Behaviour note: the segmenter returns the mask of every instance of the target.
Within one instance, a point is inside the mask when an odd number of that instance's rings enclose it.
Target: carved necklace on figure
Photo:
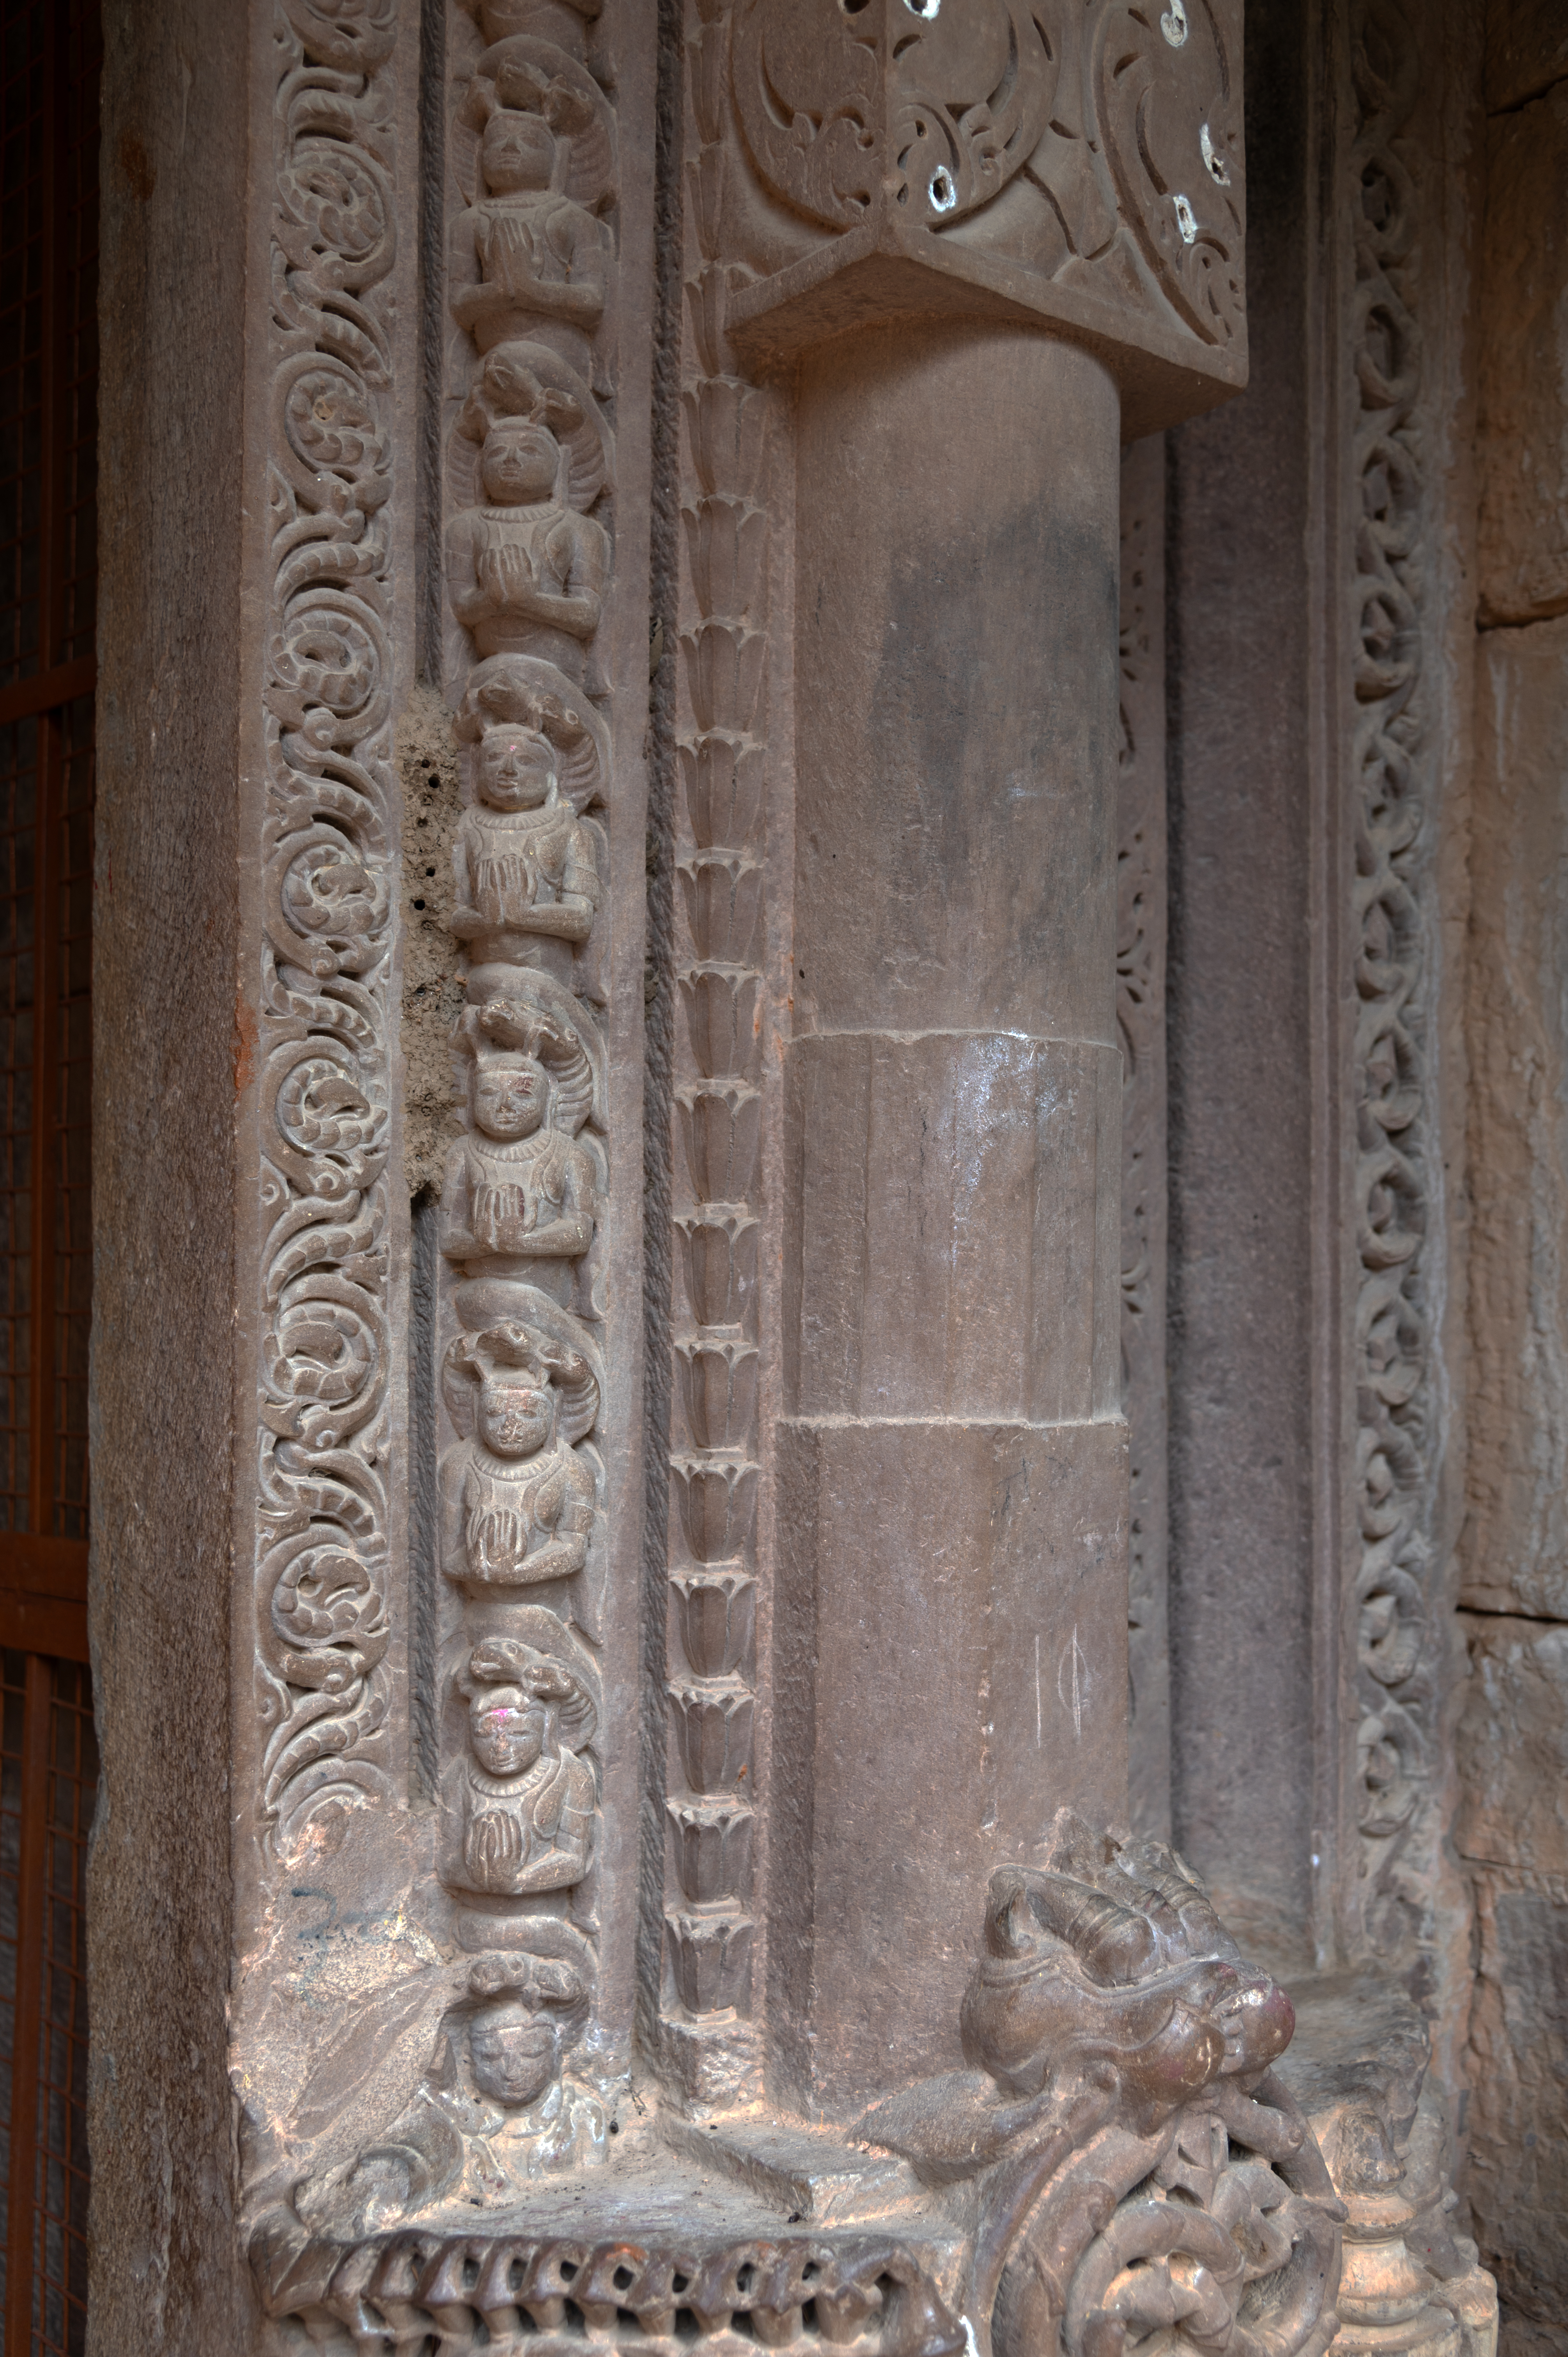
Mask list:
[[[569,1495],[569,1453],[558,1443],[511,1470],[504,1461],[474,1448],[464,1474],[462,1498],[464,1540],[468,1561],[475,1576],[493,1580],[513,1574],[523,1565],[534,1541],[549,1541],[560,1523]]]
[[[575,1153],[570,1142],[553,1131],[542,1129],[528,1138],[510,1143],[471,1136],[467,1144],[467,1170],[471,1204],[470,1228],[482,1250],[500,1254],[517,1249],[514,1240],[561,1216]]]
[[[494,1777],[472,1760],[468,1762],[463,1839],[463,1862],[471,1888],[507,1894],[528,1867],[554,1846],[562,1818],[572,1803],[574,1785],[590,1775],[569,1753],[539,1760],[518,1778]]]
[[[564,284],[570,281],[575,234],[592,226],[590,216],[573,200],[555,191],[532,191],[509,197],[490,197],[481,207],[477,242],[484,279],[511,288],[514,271],[536,281]]]
[[[488,922],[499,927],[522,920],[531,909],[571,890],[597,902],[597,875],[585,876],[577,845],[578,823],[569,804],[558,801],[535,811],[507,813],[476,809],[468,814],[466,830],[469,837],[468,863],[473,906]]]

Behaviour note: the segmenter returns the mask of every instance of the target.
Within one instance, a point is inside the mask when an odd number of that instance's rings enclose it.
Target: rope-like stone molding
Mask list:
[[[1351,431],[1355,620],[1352,798],[1356,866],[1351,940],[1358,1008],[1354,1053],[1358,1292],[1355,1324],[1359,1560],[1354,1586],[1358,1737],[1356,1802],[1361,1853],[1362,1930],[1373,1951],[1394,1967],[1409,1965],[1423,1943],[1428,1905],[1415,1888],[1427,1834],[1437,1696],[1430,1622],[1435,1477],[1428,1231],[1434,1211],[1427,1168],[1430,1080],[1425,1028],[1428,920],[1422,903],[1429,759],[1422,600],[1424,492],[1417,409],[1423,388],[1423,339],[1416,309],[1420,209],[1407,129],[1421,90],[1421,40],[1396,0],[1360,0],[1350,26],[1355,133],[1348,161],[1346,204],[1354,206],[1355,257],[1349,333],[1357,405]]]
[[[392,488],[390,275],[396,259],[389,62],[397,35],[396,0],[343,10],[324,0],[281,0],[274,16],[278,55],[272,324],[274,356],[266,496],[272,566],[265,691],[264,934],[257,1048],[262,1109],[262,1346],[257,1544],[258,1706],[264,1735],[260,1804],[270,1840],[285,1850],[313,1813],[386,1793],[389,1690],[388,1253],[389,1006],[394,864],[388,504]]]

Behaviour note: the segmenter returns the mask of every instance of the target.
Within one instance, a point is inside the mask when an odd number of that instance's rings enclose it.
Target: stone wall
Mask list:
[[[1568,2235],[1562,2199],[1562,2157],[1568,2126],[1568,38],[1558,8],[1495,3],[1487,30],[1487,199],[1481,267],[1477,706],[1468,1012],[1472,1082],[1471,1423],[1462,1618],[1474,1670],[1457,1750],[1463,1800],[1455,1841],[1475,1878],[1479,1977],[1470,2026],[1469,2191],[1481,2244],[1505,2298],[1505,2351],[1568,2347]]]

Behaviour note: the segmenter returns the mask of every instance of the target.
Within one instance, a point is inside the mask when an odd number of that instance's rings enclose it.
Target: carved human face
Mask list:
[[[498,1777],[514,1777],[532,1767],[543,1752],[548,1731],[549,1707],[542,1699],[519,1687],[499,1685],[481,1688],[470,1704],[470,1743],[475,1757],[486,1772]]]
[[[558,2068],[557,2035],[553,2024],[530,2013],[520,2005],[504,2003],[489,2007],[476,2017],[469,2032],[469,2049],[475,2085],[481,2095],[504,2105],[518,2106],[537,2103],[554,2081]]]
[[[482,168],[489,189],[499,194],[548,188],[556,151],[553,135],[539,116],[504,109],[492,114],[484,130],[482,144]]]
[[[493,1454],[507,1458],[521,1458],[538,1452],[549,1441],[551,1424],[551,1402],[548,1388],[519,1374],[509,1380],[495,1376],[481,1384],[478,1402],[478,1431],[483,1446]]]
[[[473,1092],[473,1114],[477,1126],[486,1135],[501,1142],[527,1138],[536,1133],[545,1114],[548,1083],[543,1068],[535,1060],[520,1056],[514,1060],[486,1058],[476,1068]]]
[[[487,500],[495,506],[539,503],[549,500],[554,492],[560,458],[559,447],[548,428],[527,422],[510,421],[491,430],[483,446],[481,470]]]
[[[525,726],[508,725],[488,728],[478,749],[478,789],[485,802],[496,809],[514,812],[543,805],[557,782],[553,749],[545,737]]]

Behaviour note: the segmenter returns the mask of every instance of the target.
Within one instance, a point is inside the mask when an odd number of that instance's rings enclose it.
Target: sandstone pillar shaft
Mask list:
[[[885,328],[815,355],[802,369],[797,409],[794,1027],[785,1055],[784,1418],[779,1434],[777,1807],[809,1787],[800,1819],[808,1856],[777,1883],[779,2005],[814,2099],[854,2099],[958,2046],[946,1986],[963,1951],[976,1866],[1025,1854],[1062,1803],[1120,1821],[1126,1803],[1126,1470],[1118,1393],[1120,1058],[1113,1017],[1119,392],[1101,361],[1024,324]]]

